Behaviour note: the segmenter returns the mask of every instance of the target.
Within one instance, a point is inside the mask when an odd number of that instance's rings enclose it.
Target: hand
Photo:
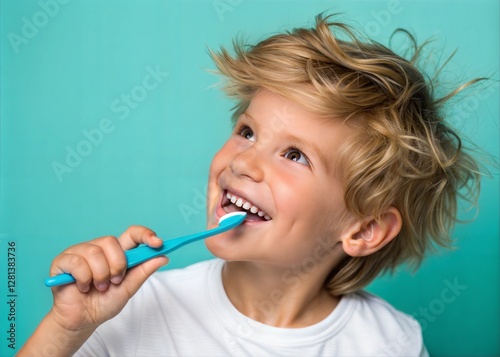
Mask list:
[[[158,247],[162,245],[162,240],[158,238],[154,232],[142,226],[133,226],[128,229],[117,239],[111,236],[102,237],[91,241],[75,245],[67,249],[54,259],[50,272],[51,276],[63,273],[71,273],[77,282],[52,288],[54,299],[53,307],[50,313],[60,326],[69,331],[89,329],[94,329],[105,321],[117,315],[145,281],[152,274],[160,267],[168,263],[168,258],[163,256],[145,262],[127,271],[124,250],[132,249],[143,242],[152,247]]]

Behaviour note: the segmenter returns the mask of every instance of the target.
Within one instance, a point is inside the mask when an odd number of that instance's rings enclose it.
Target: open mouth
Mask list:
[[[224,193],[224,196],[222,200],[222,207],[226,213],[241,211],[247,212],[247,216],[246,220],[253,221],[268,221],[272,219],[268,214],[258,207],[251,202],[230,192],[226,190]]]

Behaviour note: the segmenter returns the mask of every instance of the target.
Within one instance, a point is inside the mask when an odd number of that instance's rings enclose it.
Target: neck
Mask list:
[[[330,271],[328,267],[318,264],[314,267],[298,266],[291,268],[283,268],[260,263],[248,262],[226,262],[222,274],[223,284],[229,299],[238,310],[245,315],[255,320],[271,326],[296,328],[310,326],[322,320],[328,316],[339,302],[340,298],[330,295],[324,287],[324,283]]]

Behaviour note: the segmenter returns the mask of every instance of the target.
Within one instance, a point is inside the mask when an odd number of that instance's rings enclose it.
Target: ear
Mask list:
[[[379,220],[371,217],[353,224],[342,236],[342,245],[345,252],[349,255],[354,257],[365,256],[375,253],[382,248],[398,235],[401,229],[402,223],[402,219],[398,210],[394,207],[390,207],[383,212]]]

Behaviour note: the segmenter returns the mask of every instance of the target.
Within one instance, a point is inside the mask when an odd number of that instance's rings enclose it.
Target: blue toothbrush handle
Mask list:
[[[75,282],[75,278],[70,274],[66,273],[64,273],[59,275],[48,278],[45,281],[45,285],[48,287],[53,287],[55,286],[67,284]]]
[[[156,256],[162,255],[162,247],[158,248],[153,248],[144,245],[124,252],[127,259],[127,268],[133,267],[139,264]],[[64,273],[46,279],[44,284],[48,287],[52,287],[56,286],[63,285],[75,282],[75,278],[70,274]]]
[[[210,230],[169,240],[165,241],[161,247],[157,248],[152,248],[146,245],[141,245],[135,248],[125,251],[125,255],[127,260],[127,269],[135,266],[150,259],[157,257],[161,255],[165,255],[189,243],[212,236],[236,227],[242,223],[246,217],[246,213],[242,212],[234,212],[224,216],[220,221],[219,226]],[[59,275],[47,278],[44,283],[48,287],[52,287],[75,282],[74,277],[70,274],[64,273]]]
[[[142,245],[135,248],[124,252],[127,259],[127,269],[128,269],[148,260],[158,256],[167,254],[169,251],[165,250],[164,246],[157,248],[152,248],[146,245]]]

